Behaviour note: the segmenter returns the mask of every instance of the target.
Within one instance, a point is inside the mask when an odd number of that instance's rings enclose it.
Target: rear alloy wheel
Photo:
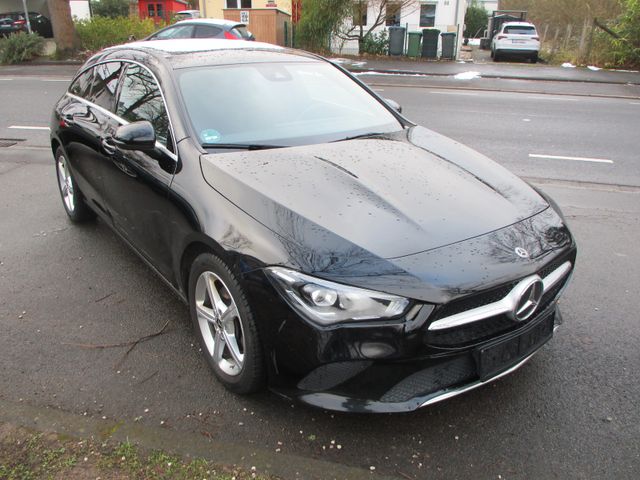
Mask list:
[[[55,152],[56,172],[59,189],[65,210],[72,222],[81,223],[91,219],[95,216],[94,212],[85,204],[84,198],[77,186],[69,167],[68,161],[62,148],[60,146]]]
[[[245,295],[235,276],[221,259],[211,254],[202,254],[196,258],[191,270],[189,282],[189,301],[193,326],[205,358],[216,376],[227,389],[237,393],[249,393],[259,390],[264,384],[264,370],[262,352],[254,319]]]

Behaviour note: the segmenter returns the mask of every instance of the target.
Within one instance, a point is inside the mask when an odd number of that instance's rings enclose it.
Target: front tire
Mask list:
[[[264,362],[257,328],[252,311],[245,294],[235,275],[223,261],[215,255],[205,253],[200,255],[194,260],[189,277],[189,303],[193,328],[208,364],[219,381],[230,391],[241,394],[251,393],[260,390],[265,383]]]
[[[62,147],[58,147],[55,153],[56,173],[59,189],[64,207],[67,214],[71,221],[75,223],[82,223],[94,218],[95,214],[88,206],[82,193],[79,189],[69,167],[69,163],[65,153]]]

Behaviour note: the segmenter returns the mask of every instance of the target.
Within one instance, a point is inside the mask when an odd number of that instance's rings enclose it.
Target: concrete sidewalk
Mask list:
[[[452,77],[458,74],[473,71],[483,78],[564,82],[575,82],[620,85],[640,85],[640,72],[608,70],[591,70],[585,67],[567,68],[537,64],[507,63],[481,63],[441,61],[429,61],[405,57],[351,58],[332,57],[331,60],[354,72],[373,72],[440,77]],[[81,65],[75,62],[36,62],[16,65],[0,65],[0,76],[35,76],[72,77]]]
[[[609,84],[623,84],[640,85],[640,72],[608,70],[594,70],[584,67],[568,68],[536,64],[508,63],[475,63],[444,61],[430,61],[405,57],[372,58],[341,58],[335,57],[330,59],[353,72],[372,72],[421,75],[430,76],[450,76],[471,71],[478,72],[481,77],[488,78],[530,80],[565,82],[579,82]]]

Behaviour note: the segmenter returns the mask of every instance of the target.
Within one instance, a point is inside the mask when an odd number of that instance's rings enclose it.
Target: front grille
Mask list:
[[[469,346],[490,338],[499,333],[504,333],[524,325],[529,322],[516,323],[505,315],[501,315],[484,320],[471,323],[455,328],[444,330],[429,331],[427,334],[426,343],[433,346],[444,347],[462,347]]]
[[[452,301],[447,304],[443,305],[434,313],[433,320],[444,318],[469,310],[499,301],[507,295],[513,288],[517,282],[502,285],[498,287]]]
[[[537,318],[537,315],[524,322],[515,322],[505,314],[500,315],[448,329],[441,330],[425,331],[425,343],[431,346],[443,348],[462,348],[474,345],[498,335],[521,328]],[[434,312],[433,321],[451,316],[468,310],[499,301],[507,295],[517,283],[516,281],[450,302],[442,306]],[[538,275],[543,278],[547,276],[566,261],[575,262],[575,249],[553,260],[538,271]],[[559,293],[568,280],[569,274],[543,295],[537,311],[542,312],[556,299]]]

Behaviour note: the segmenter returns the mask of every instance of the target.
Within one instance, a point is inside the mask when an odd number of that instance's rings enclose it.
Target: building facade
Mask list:
[[[468,0],[415,0],[411,2],[402,2],[402,8],[392,16],[388,16],[383,24],[375,28],[372,32],[378,32],[390,26],[397,26],[404,27],[409,31],[419,31],[425,28],[435,28],[443,32],[453,32],[457,34],[457,44],[456,53],[460,51],[464,21]],[[373,0],[369,2],[366,14],[360,19],[352,18],[348,20],[347,29],[359,21],[363,24],[365,31],[369,30],[379,15],[381,1]],[[336,53],[349,54],[358,54],[358,40],[344,41],[335,37],[332,42],[332,48]]]
[[[292,14],[295,7],[299,7],[301,0],[212,0],[199,0],[199,8],[202,17],[209,18],[224,18],[223,13],[223,9],[253,9],[276,8],[287,13]]]
[[[151,18],[157,23],[163,22],[170,23],[176,12],[191,8],[186,0],[138,0],[138,12],[140,18]]]

